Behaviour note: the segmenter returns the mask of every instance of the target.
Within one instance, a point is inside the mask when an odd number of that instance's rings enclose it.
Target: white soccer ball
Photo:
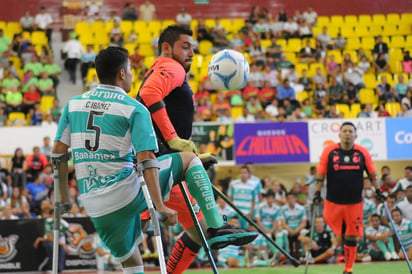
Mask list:
[[[237,90],[243,88],[246,84],[248,79],[249,71],[249,65],[246,59],[243,54],[234,50],[226,49],[216,53],[211,59],[208,68],[208,76],[211,81],[216,89],[221,90],[227,90],[232,91]]]

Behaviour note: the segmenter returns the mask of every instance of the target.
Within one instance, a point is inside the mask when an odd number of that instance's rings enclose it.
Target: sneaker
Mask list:
[[[338,254],[336,260],[337,263],[345,261],[344,260],[344,255],[342,254]]]
[[[395,251],[391,253],[392,259],[395,260],[399,260],[400,258],[396,252]]]
[[[150,250],[145,250],[142,255],[142,258],[145,259],[149,258],[151,255],[151,254]]]
[[[277,252],[270,261],[270,266],[274,266],[278,264],[280,262],[282,254],[279,252]]]
[[[387,252],[384,254],[384,256],[386,261],[390,261],[392,258],[392,257],[391,253]]]
[[[258,233],[235,227],[229,224],[225,224],[219,228],[208,228],[207,230],[209,238],[208,243],[210,247],[215,250],[224,248],[229,245],[242,246],[247,244],[255,240],[258,235]]]

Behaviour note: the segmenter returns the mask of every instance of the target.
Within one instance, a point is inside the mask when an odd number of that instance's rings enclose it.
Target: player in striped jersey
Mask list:
[[[399,258],[395,250],[393,239],[393,232],[387,227],[380,224],[380,216],[377,214],[372,214],[370,218],[370,226],[366,227],[365,232],[365,236],[367,240],[367,248],[372,259],[377,261],[382,260],[395,260],[399,259]]]
[[[245,166],[240,167],[240,179],[232,181],[230,184],[228,194],[229,198],[243,213],[253,219],[253,214],[254,214],[257,197],[256,189],[256,185],[249,179],[250,173],[249,169]],[[239,216],[240,227],[246,229],[248,228],[248,224],[246,220]]]
[[[402,213],[400,209],[396,208],[394,208],[391,212],[394,223],[395,221],[396,229],[398,230],[400,238],[401,241],[404,246],[406,252],[409,259],[412,259],[412,221],[406,219],[402,217]],[[399,251],[398,255],[401,259],[405,259],[403,252]]]
[[[246,243],[256,239],[257,233],[247,232],[238,234],[241,230],[231,229],[225,231],[223,221],[219,216],[210,181],[200,159],[190,152],[174,153],[156,158],[154,152],[158,150],[156,137],[148,111],[144,106],[127,95],[131,88],[132,76],[127,50],[117,47],[109,47],[100,52],[96,58],[96,70],[101,84],[95,89],[74,97],[66,104],[60,119],[52,156],[59,174],[62,203],[70,204],[67,179],[67,151],[71,146],[81,200],[103,242],[111,251],[113,255],[122,265],[124,273],[136,274],[143,273],[143,265],[140,253],[136,247],[142,240],[142,236],[140,213],[148,209],[134,166],[133,158],[137,153],[137,160],[144,170],[144,176],[157,211],[165,216],[164,225],[174,225],[177,221],[177,213],[163,204],[173,186],[185,179],[189,191],[197,201],[205,217],[208,228],[209,244],[212,248],[222,248],[229,244],[246,244],[242,240],[248,238]]]

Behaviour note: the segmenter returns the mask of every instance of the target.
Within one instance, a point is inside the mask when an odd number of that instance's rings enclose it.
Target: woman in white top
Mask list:
[[[6,205],[10,205],[12,214],[17,216],[21,218],[23,217],[30,218],[32,217],[30,213],[30,207],[28,202],[25,196],[22,195],[20,190],[18,187],[14,187],[12,191],[11,197],[6,200]]]

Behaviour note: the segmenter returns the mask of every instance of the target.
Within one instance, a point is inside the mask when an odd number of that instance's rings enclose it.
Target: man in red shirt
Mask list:
[[[382,185],[380,188],[382,192],[385,196],[388,196],[391,192],[392,194],[392,189],[395,187],[396,183],[397,182],[393,182],[391,176],[388,174],[384,174],[381,179],[382,181]]]
[[[26,169],[28,179],[32,180],[33,179],[37,177],[44,170],[48,163],[47,157],[43,154],[40,153],[40,148],[36,145],[33,149],[33,154],[27,156],[27,171]]]

